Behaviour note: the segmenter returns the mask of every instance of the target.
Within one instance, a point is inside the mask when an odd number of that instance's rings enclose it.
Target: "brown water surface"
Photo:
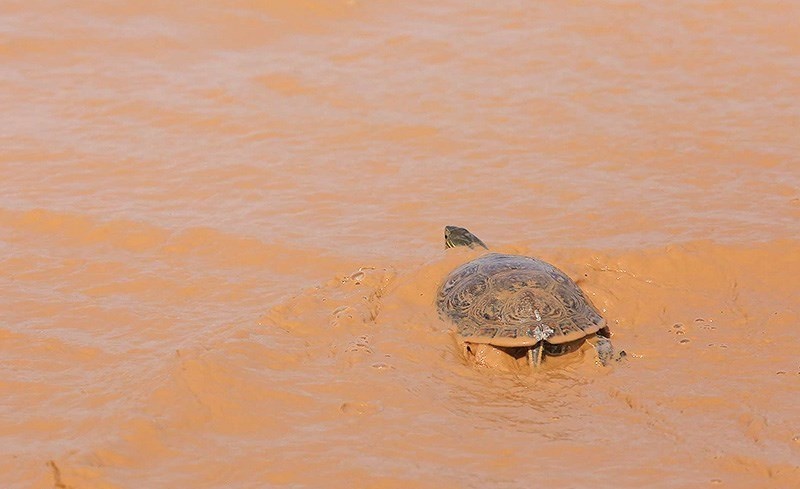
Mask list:
[[[800,3],[777,1],[488,2],[476,7],[450,0],[436,2],[213,0],[203,2],[4,1],[0,10],[0,486],[14,488],[329,487],[333,488],[712,487],[800,487],[800,51]],[[468,368],[433,305],[439,281],[464,257],[443,251],[443,225],[466,225],[495,250],[535,255],[555,264],[577,279],[607,319],[627,361],[602,369],[585,350],[550,360],[534,374]]]

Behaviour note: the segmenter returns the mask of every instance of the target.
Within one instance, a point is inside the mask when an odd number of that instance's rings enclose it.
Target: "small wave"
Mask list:
[[[328,256],[321,250],[302,249],[276,243],[269,243],[255,237],[232,234],[210,227],[198,226],[175,230],[139,221],[121,218],[103,219],[87,214],[42,209],[22,210],[0,209],[0,227],[7,227],[6,240],[20,243],[29,248],[37,243],[49,246],[57,243],[63,248],[62,253],[95,253],[99,251],[120,251],[138,254],[151,254],[154,258],[168,261],[176,259],[201,259],[212,267],[234,267],[267,269],[279,274],[290,275],[309,273],[323,273],[327,270],[331,273],[342,266],[342,259],[332,256]],[[307,260],[308,256],[315,256],[314,260]]]

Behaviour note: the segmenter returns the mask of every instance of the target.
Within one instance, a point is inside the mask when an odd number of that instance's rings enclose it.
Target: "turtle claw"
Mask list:
[[[614,349],[610,340],[605,337],[596,335],[592,338],[587,339],[587,342],[595,349],[597,356],[596,363],[602,366],[607,366],[614,356]],[[621,352],[621,356],[625,352]]]
[[[536,368],[540,366],[543,358],[544,346],[542,342],[540,342],[535,345],[528,348],[527,355],[528,363],[531,368]]]

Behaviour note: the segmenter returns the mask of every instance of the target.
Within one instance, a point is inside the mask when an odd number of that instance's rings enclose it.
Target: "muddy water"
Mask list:
[[[0,479],[10,488],[421,487],[795,487],[800,485],[800,308],[800,40],[798,3],[774,1],[720,2],[493,3],[474,8],[459,2],[277,1],[71,2],[9,1],[0,6]],[[443,251],[442,226],[466,225],[496,250],[538,255],[570,273],[602,309],[628,361],[601,369],[585,350],[551,360],[535,374],[468,368],[432,304],[440,279],[464,257]]]

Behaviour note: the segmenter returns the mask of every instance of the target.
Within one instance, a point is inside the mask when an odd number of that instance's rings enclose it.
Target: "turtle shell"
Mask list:
[[[491,253],[461,265],[446,278],[438,293],[437,304],[440,317],[455,324],[463,340],[475,343],[485,343],[503,347],[531,346],[542,340],[552,344],[560,344],[580,339],[605,327],[605,321],[594,306],[572,280],[557,268],[543,261],[525,256]]]

